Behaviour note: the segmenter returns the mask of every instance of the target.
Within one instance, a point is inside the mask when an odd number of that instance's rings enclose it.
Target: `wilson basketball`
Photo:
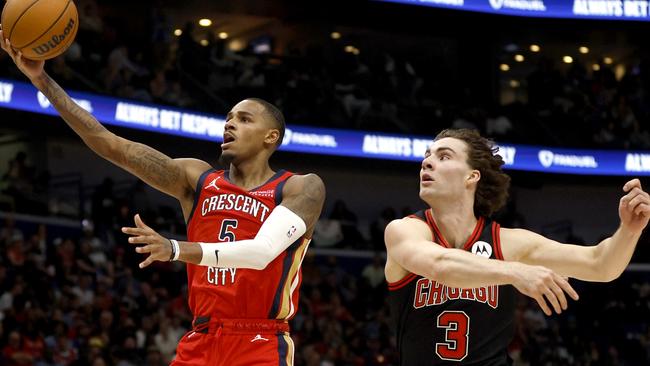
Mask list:
[[[13,48],[21,51],[24,57],[34,60],[45,60],[53,58],[61,54],[72,44],[78,29],[78,16],[77,9],[72,0],[7,0],[3,10],[1,19],[4,38],[9,39]]]

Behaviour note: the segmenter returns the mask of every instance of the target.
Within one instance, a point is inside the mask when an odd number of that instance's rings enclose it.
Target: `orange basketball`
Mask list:
[[[7,0],[2,12],[1,20],[4,37],[9,40],[13,48],[21,51],[24,57],[34,60],[45,60],[53,58],[61,54],[72,44],[78,29],[78,16],[77,9],[72,0]]]

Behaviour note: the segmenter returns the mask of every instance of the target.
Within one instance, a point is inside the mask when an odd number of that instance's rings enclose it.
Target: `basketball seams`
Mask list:
[[[20,20],[35,4],[39,2],[39,0],[34,0],[29,6],[25,8],[21,14],[17,17],[13,24],[11,30],[10,28],[8,36],[6,36],[6,38],[11,40],[11,36],[13,32],[13,31]],[[2,20],[2,24],[5,24],[3,18]],[[4,12],[3,10],[3,14],[4,16]]]
[[[25,48],[33,44],[50,31],[53,27],[57,25],[58,22],[63,16],[67,11],[71,4],[72,0],[68,0],[67,4],[66,5],[63,10],[52,24],[45,31],[30,42],[20,47],[16,47],[14,48],[21,49]],[[16,21],[17,25],[18,21]]]

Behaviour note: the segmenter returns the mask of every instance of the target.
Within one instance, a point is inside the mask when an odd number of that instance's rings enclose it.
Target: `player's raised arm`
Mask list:
[[[179,199],[190,197],[196,181],[202,172],[210,168],[209,164],[200,160],[192,159],[172,159],[166,155],[148,146],[122,138],[112,133],[99,123],[94,116],[77,105],[69,96],[44,70],[44,61],[35,61],[24,58],[20,52],[16,52],[0,29],[0,40],[2,49],[8,53],[18,67],[29,79],[50,101],[64,120],[82,139],[86,145],[99,155],[133,174],[155,188]]]
[[[642,188],[639,179],[633,179],[624,185],[623,190],[625,194],[620,200],[618,209],[620,220],[620,226],[612,236],[593,246],[583,246],[559,243],[528,230],[516,229],[502,229],[503,253],[506,260],[516,260],[526,263],[545,266],[563,275],[587,281],[602,282],[608,282],[617,278],[625,269],[630,261],[642,232],[647,225],[650,218],[650,197]]]

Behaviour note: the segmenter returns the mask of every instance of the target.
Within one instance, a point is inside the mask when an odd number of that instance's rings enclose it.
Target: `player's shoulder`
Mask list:
[[[185,169],[189,169],[197,171],[204,172],[207,170],[214,169],[210,164],[205,161],[199,159],[193,158],[177,158],[173,160],[181,165]]]
[[[516,243],[521,241],[530,239],[531,237],[539,235],[531,231],[526,229],[516,228],[509,228],[499,227],[499,234],[502,241],[508,241],[506,242]]]
[[[421,238],[431,240],[431,232],[427,222],[416,216],[411,215],[403,218],[393,220],[386,226],[385,230],[386,238],[393,237],[399,237],[403,239],[412,238]]]
[[[317,174],[313,173],[304,173],[306,174],[299,173],[295,173],[289,177],[287,183],[292,182],[290,181],[298,182],[301,184],[307,184],[322,185],[324,186],[323,180]]]
[[[307,194],[325,197],[325,186],[323,181],[316,173],[308,173],[306,174],[295,174],[287,179],[284,189],[284,195],[291,194]]]
[[[173,160],[177,165],[181,167],[185,174],[187,182],[193,187],[200,177],[205,173],[214,169],[210,164],[202,160],[193,158],[177,158]]]

